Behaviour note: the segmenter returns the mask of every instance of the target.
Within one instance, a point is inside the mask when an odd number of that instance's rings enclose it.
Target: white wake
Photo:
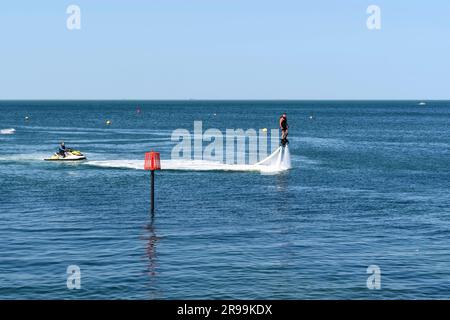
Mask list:
[[[287,146],[285,147],[280,147],[277,149],[269,156],[263,160],[255,164],[227,164],[218,162],[203,160],[161,160],[161,170],[204,171],[255,171],[263,173],[277,173],[285,171],[291,168],[290,152]],[[85,163],[88,165],[107,168],[124,168],[140,170],[144,169],[144,160],[104,160],[102,161],[89,161]]]

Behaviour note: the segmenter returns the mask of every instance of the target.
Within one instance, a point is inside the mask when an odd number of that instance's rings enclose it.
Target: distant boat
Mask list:
[[[12,128],[8,129],[2,129],[0,130],[0,134],[6,135],[9,134],[15,134],[16,130]]]
[[[421,102],[417,105],[421,106],[425,106],[426,104],[426,102]]]

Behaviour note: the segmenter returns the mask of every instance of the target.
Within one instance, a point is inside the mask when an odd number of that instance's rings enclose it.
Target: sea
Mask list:
[[[450,299],[450,101],[239,101],[122,101],[0,101],[0,299],[421,299]],[[189,159],[173,159],[172,149],[178,144],[171,137],[176,129],[194,132],[194,121],[202,121],[203,130],[215,128],[224,133],[226,129],[277,129],[279,117],[284,111],[288,117],[290,168],[269,173],[244,167],[196,162],[194,166]],[[143,169],[145,152],[160,151],[162,170],[155,172],[155,213],[150,213],[150,172]],[[60,141],[86,155],[88,160],[77,162],[48,162],[43,160],[56,152]]]

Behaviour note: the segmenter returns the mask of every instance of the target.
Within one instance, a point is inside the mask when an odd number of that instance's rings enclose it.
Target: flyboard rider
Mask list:
[[[289,142],[287,138],[288,136],[288,129],[289,127],[287,121],[287,117],[286,113],[283,113],[279,120],[279,125],[282,133],[281,138],[281,144],[283,147],[287,145]]]

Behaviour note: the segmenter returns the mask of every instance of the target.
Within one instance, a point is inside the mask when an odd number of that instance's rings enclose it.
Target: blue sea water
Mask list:
[[[0,129],[15,128],[16,134],[0,135],[0,299],[381,299],[450,299],[450,125],[450,101],[432,101],[421,107],[417,101],[227,101],[78,101],[2,101],[0,105]],[[85,163],[49,163],[41,160],[53,153],[61,140],[85,153],[92,161],[143,159],[145,152],[155,148],[167,160],[175,143],[170,140],[171,132],[179,127],[192,131],[194,120],[203,120],[203,128],[277,128],[278,115],[287,111],[290,127],[291,170],[273,176],[253,172],[195,171],[161,171],[156,173],[156,212],[153,218],[149,212],[149,173],[143,170],[91,166]],[[79,265],[81,272],[81,290],[69,290],[66,285],[68,265]],[[381,290],[371,290],[367,288],[368,265],[377,265],[381,271]]]

